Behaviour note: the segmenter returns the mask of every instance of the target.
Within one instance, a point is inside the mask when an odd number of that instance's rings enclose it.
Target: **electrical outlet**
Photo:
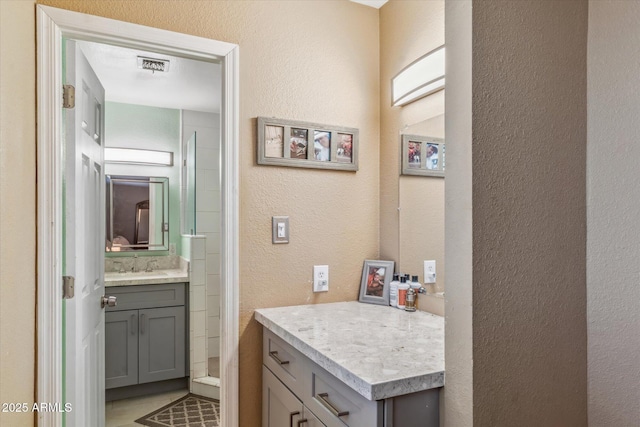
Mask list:
[[[329,290],[329,265],[314,265],[313,280],[313,292],[325,292]]]
[[[436,261],[434,260],[425,260],[424,263],[424,283],[435,283],[436,281]]]

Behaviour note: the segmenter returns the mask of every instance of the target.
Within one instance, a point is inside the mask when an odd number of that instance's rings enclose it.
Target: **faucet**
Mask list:
[[[118,272],[119,273],[125,273],[125,271],[123,267],[123,263],[120,261],[114,261],[114,270]]]
[[[153,267],[156,267],[157,269],[157,264],[156,266],[157,261],[156,259],[152,259],[148,261],[146,267],[145,272],[151,272],[153,271]]]

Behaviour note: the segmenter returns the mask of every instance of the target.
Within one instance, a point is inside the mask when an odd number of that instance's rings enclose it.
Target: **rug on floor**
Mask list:
[[[182,398],[167,405],[134,421],[145,426],[156,427],[220,427],[220,401],[192,394],[188,394]]]

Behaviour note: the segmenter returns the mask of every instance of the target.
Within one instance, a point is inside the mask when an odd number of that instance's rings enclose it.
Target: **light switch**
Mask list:
[[[272,241],[274,244],[289,243],[289,216],[273,216],[272,219]]]

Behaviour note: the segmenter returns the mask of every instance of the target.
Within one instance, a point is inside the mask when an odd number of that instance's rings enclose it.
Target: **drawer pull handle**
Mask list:
[[[328,400],[328,393],[320,393],[316,395],[319,401],[319,402],[335,416],[338,417],[349,415],[349,411],[338,411]]]
[[[289,426],[292,427],[293,427],[293,417],[297,415],[300,415],[300,413],[299,411],[295,411],[295,412],[290,413],[290,421]]]
[[[283,365],[291,363],[287,360],[281,360],[278,356],[278,352],[276,351],[272,351],[270,352],[269,353],[270,357],[274,359],[278,364]]]
[[[302,419],[298,421],[297,426],[298,427],[299,427],[304,424],[307,424],[308,420],[306,419]]]
[[[145,314],[143,314],[141,315],[140,324],[140,328],[141,334],[144,334],[145,332]]]

